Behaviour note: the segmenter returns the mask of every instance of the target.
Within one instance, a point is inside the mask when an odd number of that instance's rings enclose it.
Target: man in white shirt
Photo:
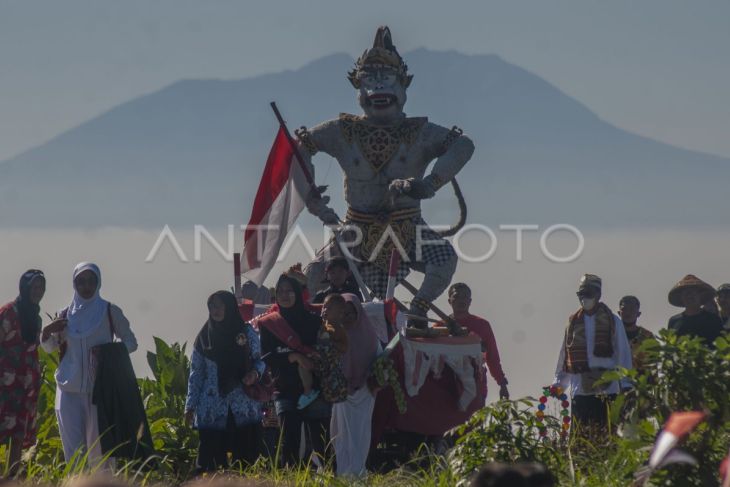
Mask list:
[[[607,425],[607,406],[621,390],[631,387],[627,381],[616,381],[601,385],[595,383],[605,371],[620,367],[632,369],[632,360],[631,349],[621,319],[617,316],[601,301],[602,282],[600,277],[590,274],[585,274],[580,281],[577,295],[581,305],[580,309],[571,315],[567,326],[556,369],[555,384],[561,386],[571,397],[573,419],[579,424],[591,428],[601,428]]]

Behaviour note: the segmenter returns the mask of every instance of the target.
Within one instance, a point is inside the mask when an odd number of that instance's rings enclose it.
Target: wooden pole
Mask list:
[[[241,253],[233,253],[234,267],[234,293],[239,304],[242,302],[241,276]]]

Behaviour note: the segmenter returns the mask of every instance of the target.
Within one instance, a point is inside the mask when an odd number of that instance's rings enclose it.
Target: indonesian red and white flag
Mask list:
[[[309,184],[305,172],[296,159],[293,148],[285,128],[281,125],[271,149],[255,199],[250,220],[244,234],[244,246],[241,258],[241,271],[248,279],[261,286],[276,262],[280,250],[288,232],[305,206],[305,199],[309,191]]]
[[[655,443],[654,448],[650,456],[649,462],[649,466],[654,469],[673,463],[693,463],[694,459],[685,453],[674,449],[674,447],[699,425],[705,418],[705,413],[696,411],[689,411],[687,412],[675,412],[671,414]]]

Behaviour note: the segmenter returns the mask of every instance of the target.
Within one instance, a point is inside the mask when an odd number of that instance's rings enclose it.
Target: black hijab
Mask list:
[[[279,286],[284,282],[288,282],[294,291],[296,298],[294,305],[288,308],[284,308],[279,305],[278,311],[296,333],[300,334],[300,339],[306,341],[305,337],[301,335],[303,331],[312,329],[318,330],[321,324],[321,318],[309,310],[304,303],[302,286],[297,280],[282,273],[278,280],[275,289],[278,290]]]
[[[24,341],[28,344],[38,344],[42,320],[40,316],[40,306],[31,302],[30,297],[30,290],[33,281],[38,278],[45,280],[43,272],[35,269],[30,269],[21,276],[19,284],[19,295],[16,299],[15,303],[18,310],[19,319],[21,327],[21,335]]]
[[[225,313],[223,322],[216,322],[209,318],[200,331],[194,343],[194,348],[205,357],[213,361],[217,367],[219,395],[224,396],[242,384],[243,377],[252,368],[252,359],[246,331],[249,325],[242,319],[235,296],[229,291],[219,291],[208,297],[208,306],[216,296],[224,303]]]
[[[297,280],[286,275],[282,274],[277,281],[275,289],[278,291],[281,284],[285,282],[289,283],[294,291],[296,298],[295,304],[288,308],[284,308],[279,304],[279,312],[290,325],[307,311],[304,305],[303,297],[303,293],[301,285]]]

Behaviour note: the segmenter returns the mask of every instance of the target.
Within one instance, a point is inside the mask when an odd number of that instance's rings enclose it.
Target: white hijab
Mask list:
[[[74,288],[74,294],[73,299],[68,308],[67,316],[68,322],[68,333],[73,336],[84,336],[88,334],[101,324],[106,313],[109,303],[100,297],[99,292],[101,285],[101,277],[99,267],[93,263],[83,262],[76,266],[73,275],[74,282],[78,275],[87,270],[93,272],[97,278],[98,284],[94,294],[90,299],[83,299]]]

